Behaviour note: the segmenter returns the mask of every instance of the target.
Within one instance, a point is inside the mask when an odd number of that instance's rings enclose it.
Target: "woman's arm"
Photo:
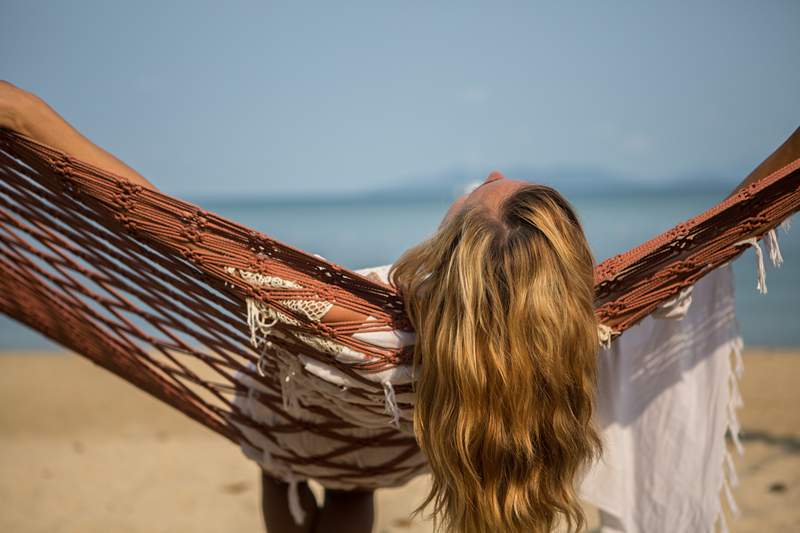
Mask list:
[[[93,143],[65,120],[43,100],[34,95],[19,88],[8,82],[0,80],[0,127],[12,130],[25,135],[37,141],[62,151],[76,158],[145,187],[155,189],[154,185],[129,166],[108,152]]]
[[[786,141],[748,175],[727,197],[734,195],[740,189],[778,170],[798,158],[800,158],[800,128],[799,126]]]
[[[62,151],[74,157],[146,187],[157,188],[133,169],[111,154],[93,143],[72,126],[44,101],[36,96],[19,88],[8,82],[0,80],[0,127],[21,133],[37,141]],[[322,319],[323,322],[357,321],[366,320],[366,315],[335,305]]]

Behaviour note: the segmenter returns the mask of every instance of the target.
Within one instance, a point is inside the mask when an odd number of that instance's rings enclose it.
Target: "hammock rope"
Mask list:
[[[286,449],[274,459],[336,467],[329,477],[356,481],[368,487],[370,474],[393,472],[418,473],[426,466],[401,464],[417,450],[415,439],[396,430],[400,410],[412,408],[403,398],[412,392],[411,385],[372,380],[366,376],[411,363],[411,349],[388,349],[368,342],[356,334],[410,329],[400,296],[393,288],[158,191],[142,187],[16,133],[0,129],[0,311],[109,370],[236,443],[249,441],[236,424],[246,424],[273,442],[275,433],[308,431],[339,441],[341,446],[327,455],[306,459]],[[800,208],[800,159],[749,185],[712,208],[629,251],[606,260],[595,268],[596,313],[601,323],[601,341],[606,344],[707,273],[739,256],[749,245],[756,249],[763,273],[763,256],[757,241],[766,235],[773,264],[781,263],[774,229]],[[376,437],[364,439],[346,434],[356,426],[320,405],[308,408],[328,422],[311,424],[293,415],[292,384],[303,367],[281,364],[281,354],[320,361],[360,383],[347,391],[359,400],[353,406],[386,416],[392,423]],[[362,446],[395,447],[399,452],[376,468],[343,470],[330,459]],[[237,394],[250,394],[281,416],[286,423],[267,429],[242,415],[231,399]],[[373,317],[365,322],[322,323],[311,318],[323,306],[333,304]],[[235,379],[237,371],[261,386],[254,392]],[[361,352],[367,357],[350,361],[334,353]]]

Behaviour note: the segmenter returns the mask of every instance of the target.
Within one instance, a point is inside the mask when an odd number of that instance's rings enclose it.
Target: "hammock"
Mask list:
[[[404,468],[419,471],[423,466],[397,466],[418,449],[414,438],[391,428],[369,440],[348,437],[345,430],[355,426],[320,406],[313,410],[330,422],[310,425],[285,410],[285,393],[274,351],[281,350],[328,364],[362,384],[350,391],[362,400],[352,408],[374,409],[374,400],[393,402],[412,391],[409,384],[397,384],[390,394],[369,375],[412,362],[410,350],[381,348],[356,334],[410,329],[399,294],[394,289],[178,199],[132,183],[23,136],[0,129],[0,311],[109,370],[236,443],[248,442],[240,427],[245,423],[274,443],[273,432],[246,420],[233,402],[234,395],[247,393],[236,372],[262,385],[259,401],[285,418],[281,431],[307,431],[340,440],[344,451],[363,446],[393,446],[401,451],[372,472],[339,472],[337,477],[357,477]],[[799,158],[706,211],[631,250],[604,261],[595,269],[596,307],[604,343],[610,341],[710,271],[736,258],[749,244],[755,248],[759,265],[759,286],[763,288],[763,255],[757,240],[767,234],[773,256],[778,253],[774,227],[800,208],[800,162]],[[370,321],[324,323],[312,319],[326,301],[371,317]],[[364,353],[362,360],[347,362],[333,356],[330,347]],[[300,459],[287,449],[279,459],[291,464]],[[242,327],[246,316],[251,330]]]

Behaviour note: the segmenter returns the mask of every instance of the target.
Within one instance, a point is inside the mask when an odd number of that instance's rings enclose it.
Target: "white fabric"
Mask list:
[[[741,342],[735,317],[731,266],[727,265],[712,272],[628,331],[600,353],[598,416],[605,448],[605,456],[592,466],[581,485],[581,496],[601,509],[602,533],[623,532],[629,533],[712,532],[720,510],[720,494],[730,489],[725,482],[726,467],[731,480],[734,474],[725,446],[725,433],[728,428],[737,429],[734,408],[740,401],[736,387],[736,368],[731,366],[730,355],[735,353],[739,373]]]
[[[581,497],[601,508],[602,533],[710,532],[720,511],[720,494],[728,489],[725,471],[733,481],[733,465],[725,451],[724,436],[729,426],[738,432],[734,409],[740,401],[729,356],[742,348],[734,313],[732,270],[728,264],[703,277],[695,286],[684,290],[600,352],[598,415],[605,451],[603,459],[591,466],[580,484]],[[411,379],[409,366],[365,376],[383,385],[384,393],[375,397],[371,414],[349,407],[356,399],[347,390],[360,384],[333,367],[311,359],[285,353],[285,365],[291,368],[293,414],[312,423],[321,419],[302,407],[317,404],[362,427],[352,433],[366,437],[384,430],[393,421],[399,422],[399,432],[413,436],[411,409],[392,411],[390,402],[413,403],[412,394],[395,394],[390,384],[408,383]],[[271,456],[289,448],[305,458],[331,450],[335,443],[307,432],[277,433],[277,444],[241,424],[244,433],[263,453],[243,444],[244,451],[267,471],[288,481],[332,473],[323,467],[280,464]],[[238,397],[236,401],[243,413],[266,425],[281,423],[280,417],[253,399],[261,385],[241,374],[238,378],[251,388],[251,394]],[[340,458],[343,462],[365,466],[378,463],[398,450],[365,447]],[[413,335],[398,331],[358,334],[361,339],[386,347],[398,347],[414,343]],[[408,480],[391,474],[384,479],[374,479],[375,486],[392,486]],[[365,355],[351,350],[335,354],[342,362],[353,362]],[[357,271],[365,275],[374,271],[385,282],[389,265]],[[421,452],[408,458],[407,464],[425,462]],[[344,488],[349,487],[328,479],[323,485]],[[742,371],[739,357],[736,369]]]
[[[368,440],[393,429],[402,437],[413,437],[413,410],[397,404],[412,404],[413,394],[396,392],[393,386],[412,382],[411,365],[403,365],[377,372],[365,372],[360,375],[377,385],[372,389],[333,366],[308,357],[273,347],[269,356],[275,358],[280,369],[280,383],[284,409],[293,417],[309,423],[329,423],[328,417],[313,413],[309,408],[321,407],[357,427],[330,431],[338,434]],[[367,487],[388,487],[402,485],[414,477],[427,471],[427,461],[418,447],[405,444],[377,447],[366,446],[329,457],[328,462],[341,468],[316,465],[312,462],[293,464],[278,459],[288,451],[301,459],[330,454],[342,447],[342,441],[305,431],[276,431],[270,438],[247,424],[232,420],[248,440],[241,445],[245,455],[254,460],[270,475],[288,482],[290,504],[296,500],[296,481],[312,477],[326,487],[346,490]],[[259,400],[259,394],[269,394],[269,389],[246,374],[237,372],[236,378],[249,392],[234,397],[234,404],[244,416],[267,428],[286,424],[286,420]],[[415,334],[398,330],[354,334],[361,340],[386,348],[400,348],[415,343]],[[343,363],[365,362],[367,355],[336,343],[322,343],[320,338],[310,335],[300,335],[299,340],[326,351]],[[397,470],[361,479],[342,476],[354,465],[362,469],[370,469],[400,455],[407,455],[395,465]],[[374,272],[386,283],[389,265],[355,271],[363,275]],[[292,514],[297,524],[303,523],[298,505],[293,505]],[[243,277],[258,283],[262,282],[242,271]],[[368,406],[369,410],[352,408],[354,404]],[[259,331],[258,321],[253,321],[254,334]],[[285,334],[274,329],[271,334],[281,336]],[[269,279],[272,285],[281,280]],[[367,398],[354,394],[356,390]]]

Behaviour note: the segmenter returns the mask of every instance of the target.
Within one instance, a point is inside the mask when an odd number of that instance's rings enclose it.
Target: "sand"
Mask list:
[[[234,445],[85,360],[74,355],[9,353],[0,356],[0,515],[0,532],[149,532],[180,532],[263,531],[258,502],[258,470]],[[749,350],[745,356],[745,374],[741,384],[746,407],[739,411],[744,433],[745,456],[736,460],[741,483],[734,492],[743,514],[729,523],[731,532],[800,531],[800,350]],[[405,487],[378,491],[376,533],[432,531],[430,522],[408,519],[408,514],[426,494],[428,479],[419,478]],[[589,508],[592,528],[596,527],[596,514]]]

